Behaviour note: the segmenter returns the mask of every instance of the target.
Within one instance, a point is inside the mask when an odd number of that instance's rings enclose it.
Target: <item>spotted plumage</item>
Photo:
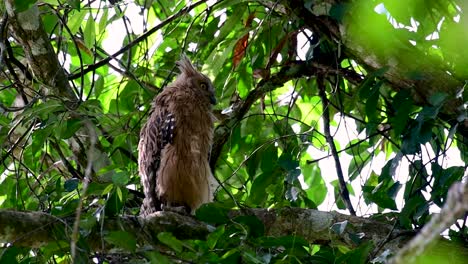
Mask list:
[[[212,113],[212,105],[216,102],[213,86],[209,78],[196,70],[187,57],[183,56],[177,63],[180,73],[175,81],[167,86],[153,101],[151,111],[147,121],[140,131],[139,154],[139,171],[145,197],[142,205],[140,214],[145,216],[156,211],[160,211],[166,206],[183,206],[193,213],[201,204],[211,201],[215,182],[209,166],[209,155],[212,143],[214,124],[214,117]]]

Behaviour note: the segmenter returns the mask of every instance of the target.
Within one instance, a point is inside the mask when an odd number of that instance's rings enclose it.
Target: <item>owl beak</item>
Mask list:
[[[215,105],[217,102],[216,98],[214,93],[213,92],[210,96],[210,103],[213,105]]]

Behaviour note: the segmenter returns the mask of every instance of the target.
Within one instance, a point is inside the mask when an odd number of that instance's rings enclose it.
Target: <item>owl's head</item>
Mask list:
[[[210,79],[205,75],[195,69],[191,62],[185,54],[183,54],[180,59],[176,64],[181,72],[178,78],[182,78],[186,83],[190,85],[191,88],[196,89],[201,93],[208,98],[211,104],[216,104],[215,90],[213,85]]]

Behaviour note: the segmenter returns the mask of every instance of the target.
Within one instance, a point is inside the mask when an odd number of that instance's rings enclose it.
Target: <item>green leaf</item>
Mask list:
[[[359,91],[359,96],[361,100],[366,100],[371,94],[371,90],[378,85],[375,84],[375,80],[378,77],[382,77],[389,68],[388,66],[385,66],[367,75],[363,82],[360,85],[358,89]],[[380,87],[380,85],[377,86]]]
[[[106,202],[106,216],[114,216],[120,214],[121,211],[125,203],[128,192],[128,190],[126,189],[122,189],[118,187],[116,187],[113,192],[112,191]]]
[[[383,83],[384,82],[380,81],[373,85],[368,92],[365,107],[366,114],[369,118],[369,122],[373,123],[377,122],[378,118],[378,105],[377,107],[379,96],[379,90]],[[372,130],[366,134],[372,134]]]
[[[421,206],[427,209],[426,204],[427,206],[426,201],[422,195],[418,194],[411,197],[405,201],[405,204],[400,214],[400,216],[399,220],[401,225],[406,228],[410,228],[412,224],[413,219],[417,221],[418,219],[419,218],[414,218],[415,212],[417,212],[419,207],[420,208]],[[421,213],[421,212],[417,213],[420,217]]]
[[[206,203],[208,204],[203,204],[196,212],[195,214],[197,219],[198,219],[205,222],[215,224],[221,224],[226,223],[230,220],[227,214],[229,210],[228,208],[222,207],[223,206],[217,203]]]
[[[345,148],[345,152],[353,157],[353,159],[350,163],[348,170],[348,174],[351,182],[353,180],[360,175],[361,171],[371,160],[371,154],[368,149],[372,149],[368,141],[362,141],[358,139],[354,139],[348,143],[348,144]]]
[[[216,230],[210,233],[207,238],[207,243],[208,247],[212,250],[214,249],[218,241],[224,234],[225,230],[225,226],[223,225],[219,226],[218,226]]]
[[[110,231],[104,238],[106,241],[123,249],[127,250],[131,252],[135,252],[137,244],[136,238],[131,233],[124,231]]]
[[[99,98],[103,90],[104,86],[104,78],[101,76],[99,76],[99,77],[94,84],[94,94],[95,98]]]
[[[84,11],[75,11],[71,13],[72,15],[70,16],[67,24],[72,34],[76,34],[78,31],[80,27],[82,22],[83,22],[85,17],[88,12]]]
[[[399,190],[401,186],[399,182],[394,182],[391,176],[387,176],[389,168],[392,163],[391,159],[384,167],[382,170],[382,174],[378,177],[372,172],[363,189],[364,198],[369,202],[373,202],[382,208],[386,208],[390,209],[395,210],[397,209],[396,204],[394,198]]]
[[[254,153],[248,158],[248,159],[245,164],[247,169],[247,172],[249,176],[249,178],[254,178],[256,174],[257,170],[259,166],[261,156],[259,152],[261,151],[261,150]]]
[[[257,217],[252,215],[253,216],[239,216],[231,220],[234,222],[242,224],[248,228],[248,232],[250,237],[256,238],[264,235],[265,229],[263,222],[260,221]]]
[[[117,172],[113,174],[112,175],[112,182],[116,185],[120,187],[124,187],[128,182],[129,180],[128,173],[124,172]]]
[[[315,0],[308,0],[304,1],[304,6],[309,12],[313,13],[313,11],[312,9],[314,2],[315,4]]]
[[[60,124],[60,129],[59,138],[62,139],[68,139],[70,138],[83,126],[81,120],[79,119],[70,119]]]
[[[37,129],[37,130],[33,132],[33,140],[31,146],[31,150],[35,153],[40,153],[42,150],[44,146],[44,144],[51,134],[53,130],[53,128],[51,127],[46,127],[42,129]]]
[[[367,241],[361,245],[357,248],[348,252],[344,255],[340,257],[336,260],[336,263],[344,263],[363,264],[368,263],[367,260],[369,255],[371,251],[374,247],[372,242],[371,241]]]
[[[220,263],[240,263],[240,254],[239,249],[235,248],[230,250],[223,255],[222,256],[222,262]]]
[[[242,65],[241,64],[239,68],[239,72],[237,76],[237,87],[239,94],[241,98],[245,99],[248,94],[252,88],[253,84],[253,77],[252,68],[247,66]]]
[[[84,230],[86,230],[90,233],[92,229],[93,228],[98,224],[97,220],[95,216],[91,214],[83,216],[80,220],[80,228],[83,230],[80,232],[84,232]]]
[[[351,181],[355,180],[359,175],[360,177],[363,168],[368,164],[370,159],[362,160],[361,157],[356,157],[356,155],[350,163],[348,169],[349,180]]]
[[[157,251],[147,251],[143,254],[149,259],[150,262],[148,263],[168,264],[172,264],[173,262],[172,260],[167,257],[161,254]]]
[[[260,167],[263,173],[264,172],[269,172],[273,171],[276,167],[277,166],[278,154],[278,149],[274,144],[270,144],[266,147],[265,147],[260,156],[261,160],[260,163]]]
[[[287,171],[289,171],[296,170],[299,166],[299,161],[298,161],[289,154],[285,153],[283,153],[278,160],[278,164],[284,169]]]
[[[96,39],[95,26],[95,22],[94,20],[91,12],[90,11],[88,17],[84,31],[84,37],[85,45],[90,49],[93,47]]]
[[[260,206],[262,206],[267,199],[268,195],[267,194],[267,187],[268,187],[275,182],[278,177],[280,175],[277,170],[269,173],[263,173],[257,176],[254,180],[250,191],[249,200],[252,204]]]
[[[96,186],[98,185],[92,185],[97,187],[96,188],[97,190],[103,192],[99,194],[104,195],[111,193],[110,192],[113,190],[114,186],[115,185],[109,184],[107,185],[103,188],[102,188],[103,186],[102,185]],[[90,185],[91,187],[91,184]]]
[[[324,201],[327,194],[328,190],[322,177],[320,167],[316,164],[306,164],[301,167],[301,171],[303,175],[305,182],[309,188],[306,191],[307,197],[313,201],[316,205],[320,205]]]
[[[274,125],[274,129],[277,134],[277,135],[281,136],[288,135],[294,135],[295,133],[290,124],[288,118],[283,118],[283,119],[276,121]],[[298,147],[298,141],[297,137],[283,137],[277,141],[279,146],[285,151],[289,151],[292,149],[297,149]],[[287,154],[291,156],[291,153]],[[293,158],[288,158],[291,159]]]
[[[408,121],[410,118],[411,109],[413,108],[413,100],[410,93],[407,89],[403,89],[396,94],[393,99],[392,105],[395,112],[395,116],[389,119],[394,130],[395,135],[400,136],[403,132],[407,125]]]
[[[104,31],[105,33],[106,28],[108,24],[108,8],[104,8],[103,14],[102,15],[99,21],[98,26],[98,34],[101,35]]]
[[[67,0],[68,3],[73,9],[77,9],[79,12],[80,8],[80,0]]]
[[[350,155],[353,156],[361,156],[365,154],[369,155],[369,150],[371,147],[368,141],[362,141],[358,139],[354,139],[350,141],[345,148],[345,152]]]
[[[55,120],[58,118],[58,114],[65,110],[64,107],[63,103],[57,100],[48,100],[44,102],[39,104],[38,104],[31,108],[23,112],[20,116],[24,116],[27,118],[24,120],[29,120],[35,118],[35,117],[39,117],[44,120],[49,120],[47,119]]]
[[[338,180],[333,180],[333,181],[329,183],[334,187],[333,190],[336,203],[337,207],[340,209],[346,209],[346,206],[340,194],[340,188],[341,190]]]
[[[166,232],[160,232],[162,233],[158,233],[157,237],[159,241],[173,249],[176,253],[181,253],[184,245],[182,241],[179,240],[170,233]]]
[[[120,109],[118,110],[122,111],[131,112],[135,110],[135,106],[134,101],[139,95],[140,86],[137,81],[131,80],[127,82],[127,83],[122,91],[119,95],[119,103]]]
[[[15,11],[18,13],[25,11],[32,7],[37,1],[38,0],[14,0]]]
[[[442,207],[449,189],[452,184],[457,181],[461,181],[466,170],[462,167],[450,167],[446,169],[442,168],[439,164],[433,163],[431,167],[432,173],[434,180],[433,189],[431,193],[431,200],[440,207]]]
[[[73,178],[65,181],[64,186],[65,191],[70,192],[76,190],[80,181],[78,180],[80,179]]]
[[[8,263],[15,264],[19,263],[17,259],[17,257],[23,256],[27,254],[28,249],[14,246],[10,246],[2,249],[0,256],[0,263]]]
[[[389,197],[394,200],[395,200],[398,193],[402,186],[402,184],[400,184],[397,180],[389,189],[387,192]]]

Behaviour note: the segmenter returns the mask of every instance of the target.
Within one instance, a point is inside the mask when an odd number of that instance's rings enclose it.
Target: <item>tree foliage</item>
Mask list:
[[[22,236],[2,237],[1,260],[7,263],[113,261],[223,263],[351,263],[382,262],[391,240],[422,228],[444,204],[451,184],[462,180],[467,168],[468,121],[466,107],[468,97],[466,88],[468,53],[461,46],[468,42],[466,3],[458,0],[412,1],[333,0],[305,1],[193,1],[7,0],[2,4],[0,98],[0,209],[45,212],[45,219],[55,219],[64,225],[52,229],[55,243],[22,243]],[[147,245],[140,234],[132,233],[111,221],[127,215],[137,215],[142,198],[136,161],[140,127],[146,119],[152,98],[176,75],[175,63],[183,52],[214,82],[219,103],[215,106],[218,119],[211,159],[212,168],[221,185],[216,194],[216,201],[197,210],[196,218],[210,225],[202,235],[188,232],[182,236],[173,229],[154,229]],[[318,223],[331,237],[319,241],[295,230],[269,224],[297,214],[292,208],[335,210],[369,218],[383,224],[380,243],[369,237],[371,225],[359,224],[359,218],[345,218],[335,215],[316,222],[299,212],[297,224]],[[467,214],[450,228],[433,255],[417,260],[423,263],[434,263],[450,255],[455,262],[465,256],[453,248],[468,247]],[[276,215],[249,212],[248,208],[268,208],[279,211]],[[8,233],[0,222],[0,234]],[[94,236],[104,226],[111,228]],[[170,223],[191,221],[184,218]],[[92,239],[102,247],[93,247]]]

